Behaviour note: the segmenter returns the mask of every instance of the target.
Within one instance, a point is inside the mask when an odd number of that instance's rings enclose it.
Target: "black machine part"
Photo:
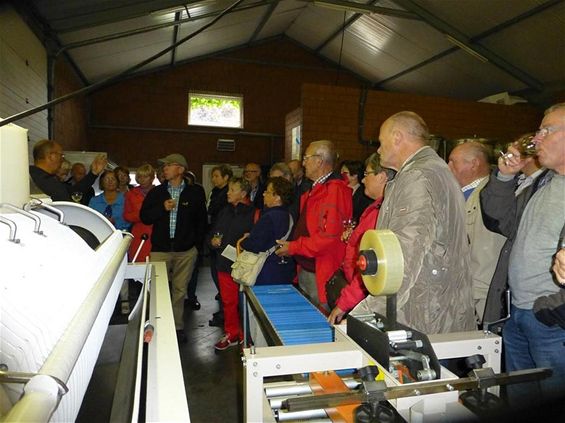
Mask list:
[[[410,357],[408,361],[410,369],[414,376],[420,371],[426,372],[422,380],[430,380],[439,378],[440,372],[440,365],[436,355],[427,336],[421,332],[398,323],[391,325],[386,317],[374,312],[374,315],[368,316],[349,316],[347,322],[347,334],[382,366],[387,369],[389,368],[390,360],[397,356]],[[406,349],[396,350],[391,347],[391,341],[388,336],[387,332],[391,326],[396,330],[405,331],[411,333],[410,341],[414,341],[414,347],[408,354]],[[422,355],[427,357],[427,366],[423,365]],[[393,344],[405,345],[394,341]]]

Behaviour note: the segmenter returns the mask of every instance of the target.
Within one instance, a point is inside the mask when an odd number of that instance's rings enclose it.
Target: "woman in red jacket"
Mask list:
[[[352,309],[362,300],[366,297],[367,291],[364,285],[360,274],[356,267],[356,264],[360,242],[363,235],[367,230],[375,229],[380,207],[383,199],[384,191],[385,186],[388,180],[392,178],[394,172],[390,170],[382,168],[379,163],[380,159],[378,154],[374,153],[365,161],[365,168],[364,177],[362,181],[365,187],[365,194],[375,201],[367,207],[360,217],[359,223],[353,230],[345,231],[342,236],[342,241],[347,242],[344,261],[341,267],[349,284],[341,291],[337,304],[330,313],[328,320],[331,324],[339,323],[346,313]]]
[[[131,231],[134,236],[128,252],[129,261],[132,261],[142,240],[142,236],[146,233],[147,237],[135,261],[138,262],[144,262],[149,255],[151,250],[151,241],[152,225],[147,225],[142,222],[140,218],[140,211],[146,195],[153,186],[153,181],[155,177],[155,170],[150,164],[144,164],[137,169],[135,178],[138,186],[126,192],[124,210],[123,216],[126,221],[132,223]]]

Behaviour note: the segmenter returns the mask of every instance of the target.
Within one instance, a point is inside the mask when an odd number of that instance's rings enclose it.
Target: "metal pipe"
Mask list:
[[[291,382],[285,385],[277,386],[269,386],[265,388],[265,393],[267,398],[295,395],[311,394],[312,390],[308,382],[300,383],[293,383]],[[342,378],[342,380],[346,386],[350,389],[354,389],[358,387],[362,383],[358,380],[350,377],[348,378]]]
[[[107,125],[98,125],[94,124],[89,126],[89,128],[98,129],[104,129],[138,131],[172,132],[218,135],[226,135],[233,136],[237,135],[244,136],[273,137],[283,138],[285,136],[281,134],[241,131],[204,130],[196,129],[170,128],[159,128],[141,127],[129,126]]]
[[[9,241],[17,244],[20,243],[20,240],[16,238],[17,229],[17,225],[13,221],[2,216],[0,216],[0,223],[3,223],[9,226],[9,231],[10,229],[9,236]]]
[[[276,414],[279,422],[290,421],[298,421],[327,418],[328,416],[326,412],[322,409],[317,409],[315,410],[308,410],[293,412],[285,412],[279,410]]]
[[[23,215],[33,220],[34,222],[34,230],[33,232],[40,235],[43,235],[43,233],[40,229],[41,223],[41,219],[37,216],[24,209],[19,208],[11,204],[7,203],[0,203],[0,208],[6,208],[15,212]]]

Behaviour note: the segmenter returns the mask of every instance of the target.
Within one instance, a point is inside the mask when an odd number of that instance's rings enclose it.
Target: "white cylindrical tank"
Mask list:
[[[28,159],[27,130],[11,123],[0,128],[0,203],[9,203],[21,207],[29,201],[29,193],[30,195],[28,172],[29,161]]]

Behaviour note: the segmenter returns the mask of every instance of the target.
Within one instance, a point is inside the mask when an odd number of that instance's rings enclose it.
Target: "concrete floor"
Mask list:
[[[242,365],[240,347],[233,347],[221,352],[215,350],[214,345],[223,334],[223,328],[209,327],[208,322],[214,312],[218,310],[218,302],[213,299],[217,292],[211,278],[209,267],[204,266],[199,269],[197,295],[202,307],[197,312],[187,307],[185,311],[185,330],[188,340],[186,344],[178,344],[184,376],[191,423],[234,423],[243,421]],[[77,418],[77,423],[104,422],[110,421],[110,416],[114,389],[126,326],[124,317],[114,316],[108,331],[80,412]]]

